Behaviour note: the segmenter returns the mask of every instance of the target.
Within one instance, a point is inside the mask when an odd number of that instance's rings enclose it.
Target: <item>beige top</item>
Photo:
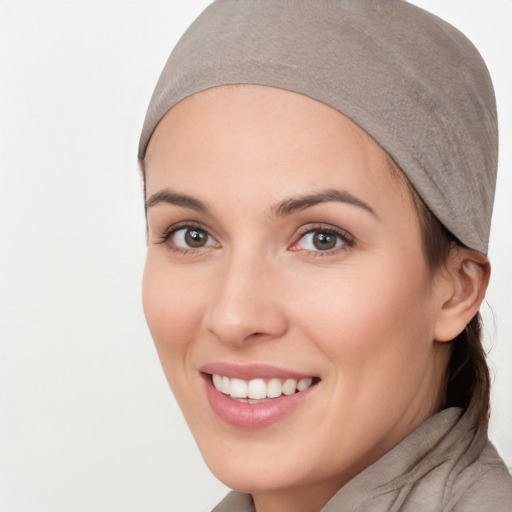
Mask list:
[[[474,422],[470,411],[462,415],[459,408],[450,408],[440,412],[426,421],[389,452],[342,487],[330,501],[319,512],[499,512],[512,512],[512,478],[502,460],[485,434],[475,432],[471,427]],[[232,492],[211,512],[255,512],[250,494]]]

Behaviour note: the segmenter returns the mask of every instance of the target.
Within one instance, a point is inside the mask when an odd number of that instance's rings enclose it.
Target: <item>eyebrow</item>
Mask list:
[[[271,213],[277,217],[284,217],[298,211],[300,211],[316,205],[328,202],[338,202],[353,205],[365,210],[375,216],[374,210],[366,203],[346,191],[341,191],[334,189],[330,189],[321,192],[294,197],[284,200],[271,208]],[[194,210],[200,213],[211,214],[211,210],[207,204],[200,200],[188,195],[169,191],[170,190],[162,190],[150,196],[145,204],[146,211],[150,208],[162,203],[170,204]]]
[[[162,203],[170,204],[190,209],[202,213],[210,213],[211,211],[207,204],[193,197],[183,194],[173,192],[166,190],[162,190],[152,195],[146,200],[145,207],[146,211],[150,208]]]
[[[273,214],[278,217],[283,217],[295,212],[303,210],[316,205],[328,202],[339,202],[349,204],[363,209],[376,216],[375,211],[366,203],[346,191],[341,191],[334,189],[331,189],[320,192],[291,198],[281,202],[272,209]]]

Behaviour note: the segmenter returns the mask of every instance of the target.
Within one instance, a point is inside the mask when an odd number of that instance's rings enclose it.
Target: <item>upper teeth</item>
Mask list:
[[[303,391],[312,385],[313,378],[291,379],[284,379],[272,378],[267,381],[263,379],[259,378],[248,381],[215,374],[212,377],[212,382],[217,390],[233,398],[244,399],[254,399],[277,398],[283,394],[290,395],[298,391]]]

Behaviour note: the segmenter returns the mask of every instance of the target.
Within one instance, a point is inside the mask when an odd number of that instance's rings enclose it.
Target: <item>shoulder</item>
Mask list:
[[[492,444],[488,442],[477,460],[458,475],[457,480],[454,484],[451,502],[447,509],[456,512],[512,512],[512,477],[508,469]]]

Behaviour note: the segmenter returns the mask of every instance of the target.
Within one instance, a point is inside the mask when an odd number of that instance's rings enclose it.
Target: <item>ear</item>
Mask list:
[[[458,246],[454,246],[451,250],[444,269],[440,271],[438,284],[436,288],[439,293],[439,300],[440,308],[438,312],[434,333],[435,340],[444,342],[450,341],[460,334],[478,311],[485,295],[490,276],[490,266],[488,258],[484,255],[473,250]]]

